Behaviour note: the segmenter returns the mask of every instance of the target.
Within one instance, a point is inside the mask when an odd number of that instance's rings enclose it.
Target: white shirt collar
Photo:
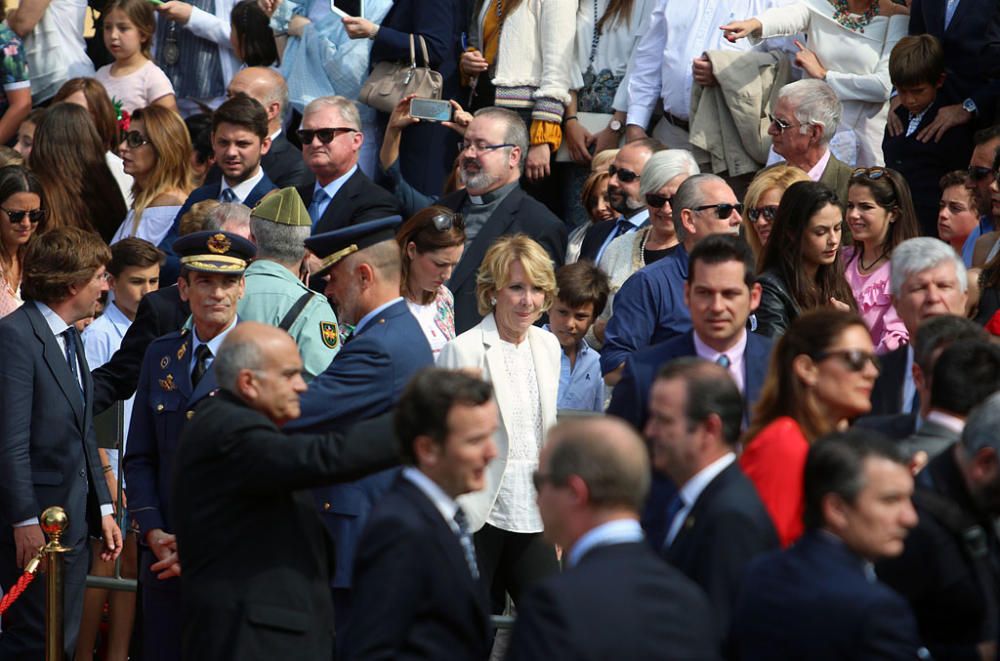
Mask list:
[[[454,518],[459,506],[457,502],[445,493],[438,484],[416,467],[409,466],[402,469],[402,476],[408,480],[424,494],[434,505],[448,525],[457,533],[460,532]]]
[[[824,154],[814,166],[809,170],[807,174],[812,181],[819,181],[823,174],[828,164],[831,157],[831,153],[829,149],[827,149]]]
[[[122,338],[132,323],[120,308],[116,305],[114,301],[110,301],[105,308],[103,314],[119,334]]]
[[[258,164],[256,173],[246,180],[234,186],[230,186],[223,176],[219,193],[220,198],[225,190],[230,189],[233,191],[240,203],[244,203],[247,198],[260,181],[264,178],[264,172],[262,167]]]
[[[577,540],[566,555],[566,561],[567,567],[572,567],[578,564],[582,557],[594,548],[600,546],[621,543],[625,543],[641,541],[644,537],[640,524],[635,519],[619,519],[599,525],[590,530]]]
[[[734,452],[729,452],[704,468],[686,482],[679,490],[681,498],[686,508],[693,507],[704,490],[719,474],[735,461],[735,456]]]
[[[50,329],[57,338],[64,332],[71,326],[61,316],[44,303],[36,300],[34,302]]]
[[[962,419],[947,413],[935,409],[930,411],[925,418],[925,422],[934,422],[956,433],[962,433],[966,422]]]

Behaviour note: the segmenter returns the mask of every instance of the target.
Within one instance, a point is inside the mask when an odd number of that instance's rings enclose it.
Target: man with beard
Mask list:
[[[589,259],[598,265],[604,252],[614,239],[620,236],[634,232],[648,224],[649,220],[649,212],[640,193],[640,183],[642,172],[651,155],[666,148],[655,139],[645,138],[627,144],[618,151],[612,164],[609,168],[609,177],[607,190],[609,202],[613,209],[620,214],[618,218],[595,223],[588,229],[581,245],[580,259]]]
[[[475,275],[489,247],[502,235],[522,233],[537,241],[548,252],[557,268],[563,263],[567,241],[567,227],[543,205],[522,190],[519,183],[529,143],[528,132],[524,123],[514,111],[488,106],[478,111],[466,130],[460,153],[460,176],[466,188],[440,199],[438,204],[462,213],[466,228],[466,242],[464,254],[455,268],[448,285],[454,295],[455,325],[459,334],[475,326],[482,318],[477,309]]]

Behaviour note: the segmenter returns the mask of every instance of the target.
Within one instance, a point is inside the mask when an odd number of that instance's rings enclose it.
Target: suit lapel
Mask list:
[[[359,177],[364,175],[359,167],[352,176],[347,179],[329,202],[321,218],[317,223],[317,228],[322,227],[319,233],[336,230],[351,224],[351,219],[339,217],[342,209],[348,208],[344,201],[354,198],[358,194]]]
[[[481,323],[479,329],[482,334],[483,344],[485,348],[485,358],[499,411],[510,410],[515,405],[508,380],[505,376],[506,370],[498,331],[492,314],[488,314]],[[509,428],[506,432],[507,439],[511,436]],[[501,423],[504,417],[501,412]]]
[[[717,492],[725,488],[729,480],[731,471],[736,470],[736,462],[734,461],[721,472],[704,488],[682,524],[670,548],[671,551],[681,549],[692,530],[700,524],[703,514]]]
[[[750,416],[751,402],[756,400],[764,381],[768,363],[770,350],[766,342],[753,333],[748,332],[746,349],[744,359],[744,422],[748,424]]]
[[[84,408],[84,395],[71,371],[64,352],[60,347],[52,331],[41,312],[34,303],[25,303],[25,311],[36,336],[43,346],[43,358],[74,411],[74,415],[80,428],[84,429],[85,421]],[[85,387],[88,380],[85,376],[84,381]],[[84,350],[81,345],[78,351]]]
[[[525,194],[520,187],[515,187],[495,210],[480,230],[473,241],[467,247],[448,284],[449,288],[454,292],[476,273],[488,248],[501,236],[506,233],[515,220],[521,201]],[[457,208],[461,209],[467,199],[467,195],[461,201]]]

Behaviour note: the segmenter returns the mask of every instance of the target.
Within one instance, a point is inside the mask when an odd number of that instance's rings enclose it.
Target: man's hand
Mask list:
[[[157,558],[157,562],[151,565],[151,571],[156,572],[159,580],[164,580],[182,574],[177,549],[176,536],[165,532],[161,529],[154,529],[147,533],[146,540],[151,550]]]
[[[157,12],[166,19],[174,21],[181,25],[185,25],[189,22],[192,12],[192,5],[180,0],[169,0],[156,8]]]
[[[795,58],[795,64],[806,72],[807,75],[813,78],[824,80],[828,70],[824,68],[816,56],[814,52],[807,48],[798,40],[794,40],[794,44],[800,49]]]
[[[358,17],[343,17],[342,22],[347,33],[351,39],[369,38],[377,32],[377,26],[372,22],[366,19]]]
[[[638,125],[632,124],[628,124],[626,128],[626,143],[631,142],[648,137],[644,129]]]
[[[450,100],[453,110],[453,117],[451,121],[441,122],[442,125],[451,129],[464,136],[466,130],[472,121],[473,115],[463,109],[461,105],[453,99]]]
[[[902,134],[905,127],[895,111],[901,104],[900,98],[898,94],[890,99],[889,111],[887,121],[887,129],[890,137],[896,137]]]
[[[26,565],[38,552],[41,546],[45,545],[45,538],[39,523],[13,528],[16,551],[17,568],[23,569]]]
[[[565,130],[564,140],[566,140],[570,154],[574,161],[581,165],[587,166],[591,160],[591,155],[588,147],[594,143],[594,136],[584,127],[580,121],[575,119],[569,121],[564,124]]]
[[[123,546],[122,533],[112,515],[104,515],[101,520],[103,547],[100,557],[103,561],[108,562],[114,561],[121,553]]]
[[[548,143],[542,143],[533,145],[529,148],[526,164],[526,175],[530,181],[536,182],[548,176],[550,172],[550,162],[551,148]]]
[[[257,0],[258,5],[270,18],[273,14],[280,5],[282,0]]]
[[[609,149],[617,149],[622,135],[606,127],[593,135],[594,153],[595,155]]]
[[[475,77],[484,72],[488,69],[488,63],[480,51],[476,50],[470,50],[462,53],[460,60],[460,68],[462,73],[470,77]]]
[[[930,141],[939,142],[940,140],[949,129],[969,122],[972,118],[972,114],[962,108],[961,104],[943,106],[938,111],[933,121],[919,132],[916,137],[918,141],[926,143]]]
[[[717,86],[718,82],[714,75],[712,64],[707,55],[703,54],[699,57],[694,59],[692,67],[693,78],[696,83],[703,87]]]
[[[420,121],[419,119],[410,116],[410,110],[411,100],[416,97],[416,94],[411,94],[402,98],[396,105],[391,114],[387,123],[387,129],[401,130]]]

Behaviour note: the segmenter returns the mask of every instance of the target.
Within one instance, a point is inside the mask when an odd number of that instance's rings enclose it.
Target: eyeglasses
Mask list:
[[[647,193],[645,196],[645,200],[648,207],[659,209],[664,207],[666,204],[671,203],[672,199],[671,197],[660,195],[653,193]]]
[[[123,137],[123,141],[130,149],[135,149],[149,143],[149,139],[137,130],[133,130],[125,133]]]
[[[640,178],[640,175],[630,170],[618,168],[612,164],[608,169],[608,173],[609,177],[616,177],[623,183],[630,183],[635,181]]]
[[[881,372],[881,364],[880,360],[876,354],[860,350],[852,349],[854,350],[836,350],[823,352],[813,355],[814,361],[821,361],[833,357],[839,358],[850,371],[855,372],[861,372],[869,362],[874,366],[877,371]]]
[[[762,216],[766,222],[774,222],[778,206],[776,205],[768,205],[763,207],[751,207],[747,209],[747,214],[752,223],[757,223]]]
[[[883,177],[887,176],[888,172],[884,167],[871,167],[869,168],[856,168],[852,173],[851,178],[856,179],[865,178],[872,181],[875,181]]]
[[[967,175],[970,180],[977,182],[990,178],[994,178],[996,176],[993,170],[989,167],[977,166],[970,166],[967,171]]]
[[[691,210],[695,212],[699,212],[710,209],[715,209],[718,219],[723,220],[730,218],[734,210],[737,214],[742,214],[743,210],[743,204],[741,203],[732,204],[728,203],[718,203],[720,204],[704,205],[692,208]]]
[[[793,128],[793,124],[769,114],[768,113],[768,118],[772,124],[776,126],[779,134],[789,129]]]
[[[432,217],[431,222],[436,230],[444,232],[452,229],[453,227],[460,230],[464,230],[464,220],[461,214],[457,213],[451,215],[441,214]]]
[[[543,473],[537,470],[532,473],[532,482],[536,492],[540,492],[543,486],[547,483],[553,483],[553,476],[549,473]]]
[[[462,141],[457,143],[459,152],[462,153],[471,150],[477,154],[491,152],[498,149],[505,148],[512,148],[517,146],[511,143],[490,144],[478,143],[469,143]]]
[[[330,143],[340,134],[352,132],[359,132],[358,130],[350,127],[335,127],[331,128],[309,129],[299,129],[296,133],[303,145],[312,144],[314,137],[318,138],[321,143],[325,145]]]
[[[5,213],[12,224],[20,224],[26,216],[31,224],[36,224],[45,218],[46,213],[44,209],[24,210],[11,210],[0,207],[0,209]]]

